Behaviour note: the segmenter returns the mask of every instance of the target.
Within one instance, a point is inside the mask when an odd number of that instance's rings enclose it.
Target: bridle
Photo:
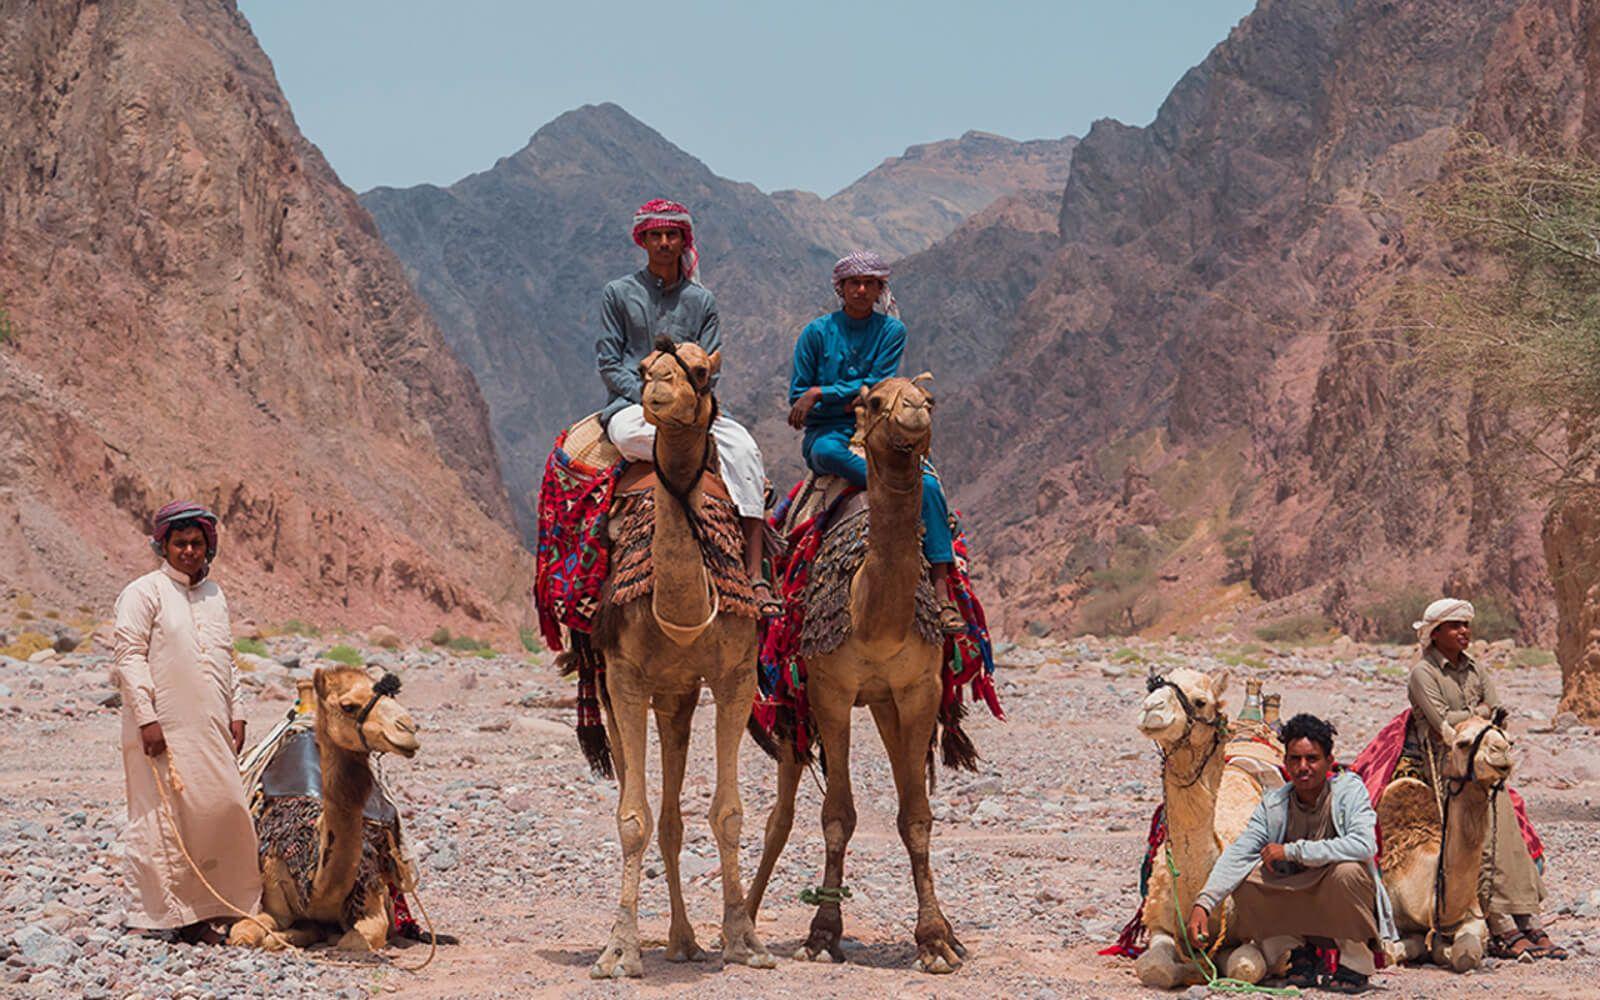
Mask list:
[[[392,672],[386,672],[373,686],[373,694],[355,717],[356,728],[363,750],[370,752],[370,748],[363,726],[379,700],[384,697],[395,697],[401,689],[401,679]]]
[[[719,413],[718,404],[711,392],[709,375],[704,385],[698,382],[677,352],[677,344],[664,335],[656,340],[656,355],[669,357],[675,362],[696,395],[696,414],[702,401],[709,397],[711,407],[701,462],[689,482],[681,485],[670,481],[658,460],[659,435],[654,436],[652,442],[652,463],[655,467],[657,479],[678,504],[687,519],[692,537],[703,547],[703,529],[688,497],[699,481],[700,472],[709,466],[713,441],[709,426],[715,423]]]
[[[894,393],[877,413],[860,431],[860,440],[865,443],[882,422],[898,409],[908,389],[915,387],[923,392],[925,400],[924,407],[932,407],[933,400],[925,391],[920,389],[919,382],[933,377],[930,373],[923,373],[895,388]],[[893,486],[886,482],[882,483],[883,487],[893,493],[911,493],[920,486],[921,480],[920,474],[912,486],[902,488]],[[867,456],[870,463],[871,449],[867,448]]]
[[[1198,783],[1218,749],[1226,740],[1228,727],[1226,718],[1219,713],[1214,719],[1199,718],[1185,692],[1175,683],[1165,677],[1151,673],[1147,678],[1147,692],[1152,693],[1166,687],[1174,693],[1185,715],[1186,726],[1178,742],[1186,746],[1197,722],[1212,728],[1212,741],[1198,765],[1188,779],[1176,786],[1181,789],[1187,789]],[[1171,753],[1158,742],[1158,748],[1164,769],[1170,764]]]

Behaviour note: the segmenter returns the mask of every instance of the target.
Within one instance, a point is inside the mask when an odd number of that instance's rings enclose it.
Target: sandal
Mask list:
[[[1302,989],[1309,989],[1318,986],[1318,961],[1316,951],[1307,945],[1303,945],[1291,951],[1289,967],[1282,980],[1286,986]]]
[[[960,610],[954,602],[947,600],[941,604],[939,615],[939,625],[940,631],[944,636],[953,637],[962,635],[967,632],[967,624]]]
[[[1520,930],[1508,936],[1491,935],[1487,950],[1489,955],[1497,959],[1519,960],[1526,956],[1531,959],[1535,957],[1535,942],[1526,934]]]
[[[785,612],[784,604],[776,598],[769,582],[764,579],[759,579],[753,583],[753,588],[758,607],[758,612],[761,618],[777,618]]]
[[[1522,936],[1532,944],[1531,954],[1536,958],[1549,958],[1560,961],[1566,960],[1568,956],[1567,951],[1553,942],[1543,928],[1536,928],[1526,932]]]
[[[1368,976],[1356,972],[1341,964],[1332,974],[1324,977],[1320,984],[1321,988],[1328,991],[1346,994],[1358,994],[1366,992],[1371,988]]]

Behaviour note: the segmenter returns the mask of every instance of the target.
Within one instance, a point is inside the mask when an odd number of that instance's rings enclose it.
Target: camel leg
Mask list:
[[[1233,949],[1218,956],[1218,966],[1224,970],[1223,974],[1227,977],[1251,984],[1257,984],[1264,978],[1267,972],[1268,961],[1262,949],[1255,942],[1246,942]]]
[[[1481,964],[1485,951],[1485,942],[1487,938],[1487,926],[1482,920],[1470,919],[1459,927],[1452,936],[1445,949],[1449,967],[1458,972],[1465,972],[1476,968]]]
[[[909,857],[919,906],[915,933],[919,953],[915,965],[919,970],[942,975],[959,968],[965,951],[939,906],[934,887],[929,856],[932,820],[926,785],[927,756],[939,703],[940,689],[936,684],[924,683],[896,692],[893,704],[874,704],[871,711],[890,760],[898,795],[897,826]]]
[[[722,934],[724,963],[735,963],[757,968],[773,968],[777,964],[757,937],[744,895],[739,856],[743,811],[738,782],[739,753],[756,688],[756,674],[741,662],[731,672],[716,679],[712,685],[716,706],[716,781],[710,813],[710,823],[720,856],[724,909]]]
[[[286,866],[273,854],[263,860],[261,912],[255,915],[255,920],[238,920],[229,931],[228,944],[244,947],[254,947],[274,951],[283,950],[285,939],[299,948],[320,939],[314,932],[308,937],[293,930],[294,912],[284,887],[290,877]]]
[[[381,951],[386,944],[391,920],[387,906],[388,886],[378,881],[369,888],[363,903],[362,912],[350,930],[346,931],[338,941],[336,947],[345,951]]]
[[[811,706],[813,720],[828,764],[822,816],[826,853],[823,889],[837,890],[842,887],[845,855],[856,824],[849,765],[851,696],[813,685]],[[819,904],[810,926],[808,938],[795,957],[800,960],[821,960],[824,954],[836,962],[844,962],[844,955],[840,943],[843,928],[840,902],[829,900]]]
[[[643,972],[637,923],[637,911],[642,859],[653,829],[646,788],[644,763],[646,751],[649,696],[637,666],[618,662],[608,665],[606,679],[618,740],[613,746],[621,761],[617,769],[621,784],[617,812],[617,825],[623,857],[622,883],[616,920],[607,944],[590,970],[591,978],[639,977]]]
[[[697,690],[675,695],[656,695],[655,711],[661,746],[663,780],[658,828],[658,839],[670,896],[671,918],[667,948],[667,959],[674,962],[703,960],[705,954],[696,942],[692,925],[687,916],[682,890],[679,859],[683,838],[681,795],[688,754],[692,717],[700,694]]]
[[[747,899],[747,910],[754,923],[771,875],[792,829],[797,789],[802,773],[802,766],[790,741],[784,740],[779,750],[777,797],[767,821],[762,854]]]

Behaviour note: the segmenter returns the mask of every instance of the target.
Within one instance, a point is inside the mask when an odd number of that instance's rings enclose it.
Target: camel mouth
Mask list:
[[[416,743],[409,746],[404,746],[392,745],[392,752],[408,760],[414,758],[418,751],[419,747]]]

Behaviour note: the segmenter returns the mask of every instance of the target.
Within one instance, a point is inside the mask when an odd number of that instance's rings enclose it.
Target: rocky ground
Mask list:
[[[121,931],[126,895],[121,876],[122,775],[109,658],[89,621],[74,628],[37,620],[0,626],[0,646],[21,654],[30,629],[55,642],[26,656],[0,659],[0,994],[97,997],[360,996],[394,993],[418,997],[587,996],[937,996],[1097,997],[1143,995],[1128,962],[1096,955],[1136,906],[1136,872],[1151,811],[1158,801],[1157,760],[1131,721],[1149,664],[1230,669],[1236,681],[1251,675],[1283,695],[1285,712],[1312,709],[1338,720],[1346,759],[1401,706],[1409,649],[1350,645],[1279,650],[1251,644],[1074,640],[1003,647],[1001,685],[1009,722],[979,717],[971,729],[986,757],[981,774],[940,775],[934,860],[941,902],[972,954],[964,970],[946,979],[911,972],[913,896],[895,827],[889,771],[865,712],[858,719],[854,773],[860,819],[848,867],[846,966],[780,961],[776,972],[664,961],[667,895],[654,850],[648,860],[641,923],[648,945],[643,982],[591,983],[586,973],[609,929],[619,879],[613,784],[590,777],[571,733],[570,689],[544,655],[464,654],[435,647],[388,650],[356,638],[269,635],[263,656],[243,654],[252,734],[263,735],[292,700],[292,680],[344,642],[404,677],[402,697],[423,727],[422,753],[384,769],[406,804],[409,835],[422,862],[424,901],[438,927],[462,938],[419,974],[401,970],[424,959],[425,947],[396,949],[382,959],[339,960],[324,951],[288,956],[169,944]],[[1536,650],[1488,650],[1513,716],[1521,786],[1549,846],[1549,924],[1574,953],[1567,963],[1502,964],[1465,976],[1413,969],[1384,972],[1377,982],[1391,996],[1578,996],[1600,972],[1600,947],[1583,943],[1600,929],[1600,901],[1590,861],[1600,849],[1600,742],[1569,718],[1552,719],[1560,677]],[[795,895],[816,880],[822,854],[818,789],[806,781],[795,835],[780,865],[758,930],[775,954],[790,955],[804,935],[810,912]],[[714,946],[721,900],[714,848],[704,819],[710,800],[709,711],[698,717],[685,805],[687,897],[702,946]],[[746,810],[745,873],[753,871],[773,770],[752,744],[742,760]]]

